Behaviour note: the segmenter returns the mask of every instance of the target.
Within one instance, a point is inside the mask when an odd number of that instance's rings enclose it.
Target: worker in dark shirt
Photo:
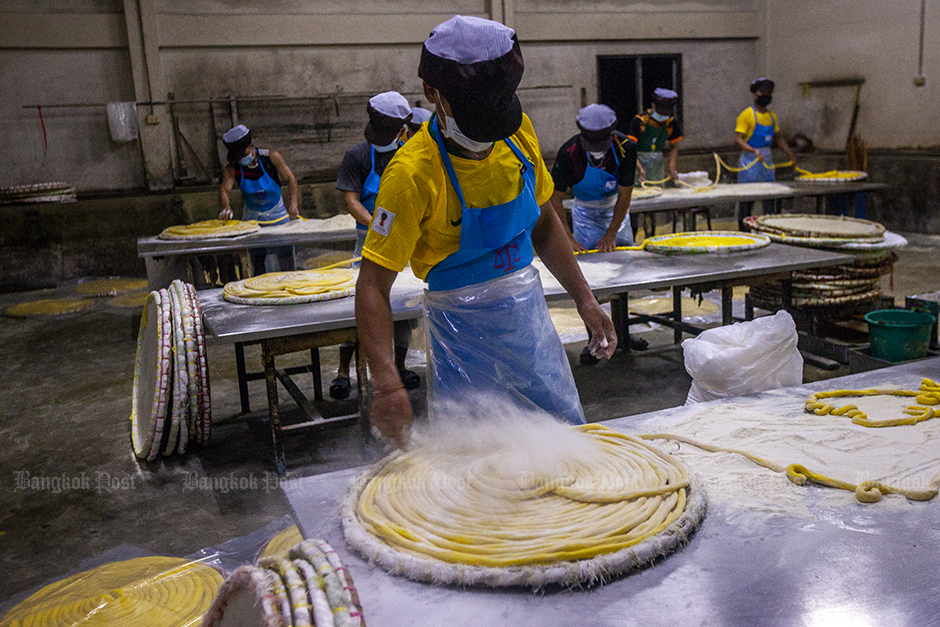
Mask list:
[[[568,189],[573,189],[574,201],[572,212],[573,232],[567,231],[575,252],[596,249],[603,252],[611,251],[617,246],[633,245],[633,235],[628,218],[635,175],[636,149],[626,136],[614,129],[618,121],[613,110],[605,105],[593,104],[580,110],[576,120],[581,132],[568,140],[559,150],[551,173],[555,190],[551,199],[552,205],[566,227],[568,223],[562,200]]]
[[[638,160],[637,169],[640,175],[640,181],[662,181],[668,177],[675,183],[678,179],[676,167],[678,152],[678,142],[683,138],[680,126],[675,117],[675,111],[679,96],[675,91],[663,88],[658,88],[654,91],[652,104],[647,111],[637,114],[631,121],[628,138],[636,144]]]
[[[615,130],[617,119],[614,111],[605,105],[593,104],[581,109],[576,119],[580,133],[569,139],[559,150],[551,173],[554,184],[554,191],[550,202],[564,225],[575,252],[595,249],[604,252],[614,250],[616,246],[631,246],[634,242],[629,215],[637,158],[635,145],[623,134]],[[562,201],[569,188],[573,190],[574,200],[572,211],[573,233],[567,227],[567,217]],[[594,365],[599,361],[586,346],[580,357],[580,364]],[[631,337],[631,349],[643,350],[649,347],[645,340]]]
[[[382,175],[398,149],[408,137],[407,124],[412,118],[412,110],[407,100],[399,92],[387,91],[372,97],[366,107],[370,120],[364,131],[365,139],[345,153],[335,187],[342,192],[347,211],[356,219],[357,237],[354,257],[360,257],[368,229],[375,210],[375,201]],[[418,374],[405,368],[405,362],[412,332],[416,321],[407,320],[395,322],[395,357],[401,378],[407,390],[417,388],[420,384],[420,378]],[[339,365],[336,378],[330,383],[329,392],[332,398],[341,399],[348,397],[351,389],[349,370],[354,348],[352,344],[345,343],[340,346]]]

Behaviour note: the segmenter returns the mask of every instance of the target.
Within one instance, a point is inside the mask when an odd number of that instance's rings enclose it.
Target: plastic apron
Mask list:
[[[574,200],[572,211],[573,232],[575,240],[587,249],[595,249],[599,241],[605,234],[612,221],[618,194],[618,185],[619,177],[601,168],[593,167],[590,163],[590,156],[586,155],[588,161],[584,177],[573,186]],[[615,241],[618,246],[632,246],[634,242],[628,212],[616,235]],[[615,149],[613,153],[618,173],[620,162]]]
[[[443,143],[435,118],[431,127],[449,178],[461,203],[461,232],[459,249],[433,267],[427,276],[429,290],[425,292],[424,307],[430,370],[430,392],[432,396],[457,402],[472,402],[475,398],[508,399],[512,404],[530,409],[540,408],[557,418],[573,424],[584,424],[583,411],[565,351],[550,318],[538,271],[530,265],[533,257],[531,231],[541,213],[535,195],[535,175],[533,165],[510,139],[505,140],[522,163],[523,190],[516,198],[506,203],[486,208],[468,208],[449,156]]]
[[[668,126],[664,123],[660,126],[646,125],[641,133],[637,143],[637,156],[646,173],[646,181],[661,181],[666,178],[664,164],[664,151],[668,143]]]
[[[738,183],[771,182],[775,181],[771,148],[774,134],[774,118],[771,113],[771,125],[763,125],[759,123],[756,107],[751,107],[755,117],[755,129],[746,143],[753,148],[757,149],[763,157],[765,165],[757,164],[744,171],[738,172]],[[739,161],[739,167],[746,167],[758,157],[752,153],[748,152],[742,152]]]
[[[240,175],[240,187],[244,201],[243,220],[257,220],[261,226],[270,226],[289,222],[290,218],[284,205],[280,187],[265,170],[259,155],[255,155],[263,175],[256,181],[248,180],[245,176],[243,167],[238,164]]]

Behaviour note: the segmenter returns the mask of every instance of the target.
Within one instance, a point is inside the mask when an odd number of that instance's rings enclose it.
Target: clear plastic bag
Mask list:
[[[138,136],[138,119],[137,115],[136,102],[109,102],[107,105],[107,115],[111,140],[117,142],[128,142],[135,141]]]
[[[539,407],[558,419],[574,424],[584,424],[584,415],[567,356],[549,315],[538,271],[531,265],[508,276],[453,290],[426,292],[424,299],[431,395],[459,401],[477,393],[501,397],[508,394],[517,405],[528,408]]]
[[[785,311],[778,311],[776,315],[707,330],[695,338],[685,340],[682,344],[686,370],[694,378],[686,404],[724,398],[802,384],[803,359],[797,348],[798,336],[793,318]]]

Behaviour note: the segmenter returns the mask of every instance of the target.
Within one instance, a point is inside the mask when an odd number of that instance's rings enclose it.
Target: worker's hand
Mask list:
[[[370,413],[370,423],[377,429],[397,447],[402,449],[406,448],[410,426],[413,420],[412,407],[407,393],[403,385],[389,389],[373,391]]]
[[[616,232],[612,234],[608,232],[598,242],[596,247],[599,252],[610,252],[615,250],[616,246]]]
[[[678,183],[679,179],[679,177],[676,169],[672,169],[669,173],[670,178],[674,184]]]
[[[637,182],[642,184],[646,179],[646,173],[644,168],[638,164],[637,167],[638,176],[637,174]]]
[[[299,215],[299,211],[296,202],[290,205],[287,209],[288,214],[290,220],[294,220],[298,219]]]
[[[612,320],[603,311],[597,301],[592,298],[592,302],[578,309],[579,314],[590,332],[591,337],[588,344],[589,351],[598,359],[612,357],[617,345],[617,337]]]
[[[754,152],[756,159],[762,162],[766,161],[765,160],[763,155],[760,151],[756,150]]]
[[[229,209],[222,210],[219,215],[219,220],[231,220],[233,217],[233,213],[231,208],[227,208]]]
[[[572,247],[574,253],[581,253],[586,252],[586,249],[576,240],[571,235],[570,240]]]

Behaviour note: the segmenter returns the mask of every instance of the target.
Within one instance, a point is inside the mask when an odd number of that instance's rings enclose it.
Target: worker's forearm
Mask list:
[[[549,201],[563,228],[567,237],[573,238],[573,235],[567,223],[567,213],[564,207],[561,193],[556,191],[550,199]]]
[[[535,250],[547,268],[575,301],[579,308],[584,304],[594,301],[594,297],[574,257],[564,228],[553,211],[549,211],[543,204],[542,214],[532,234],[532,239]]]
[[[370,226],[372,217],[368,211],[360,201],[352,199],[347,199],[346,203],[346,207],[349,214],[352,215],[357,222],[365,226]]]
[[[756,154],[758,154],[758,150],[752,147],[745,141],[740,137],[736,136],[735,140],[735,144],[741,151]]]
[[[632,193],[632,188],[625,188],[621,187],[614,209],[612,219],[606,233],[609,235],[615,235],[619,230],[628,213],[631,201]],[[624,189],[628,190],[625,193]]]
[[[299,201],[299,187],[295,178],[291,176],[288,181],[288,204],[287,206],[289,210],[293,209],[293,213],[296,214]],[[291,216],[296,218],[296,215]]]
[[[222,211],[230,211],[231,209],[229,195],[226,189],[220,188],[219,193],[219,204]]]
[[[398,386],[401,382],[394,360],[393,341],[393,324],[388,289],[382,284],[380,267],[367,259],[363,259],[356,288],[355,305],[357,333],[361,348],[368,359],[374,389],[383,390]]]

